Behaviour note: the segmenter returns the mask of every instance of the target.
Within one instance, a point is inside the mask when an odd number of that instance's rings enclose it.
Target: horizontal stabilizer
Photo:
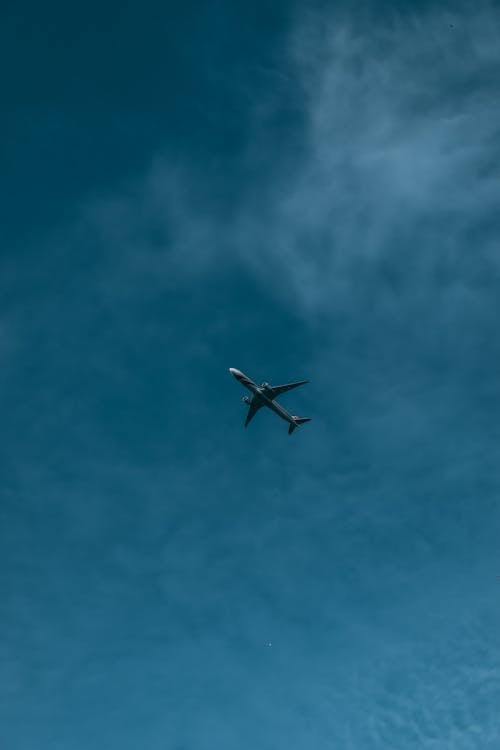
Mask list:
[[[288,431],[288,434],[291,435],[297,426],[298,426],[304,423],[311,421],[311,418],[309,418],[293,416],[293,423],[290,423]]]

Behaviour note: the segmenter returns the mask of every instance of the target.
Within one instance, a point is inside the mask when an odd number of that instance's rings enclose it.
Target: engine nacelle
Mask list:
[[[267,397],[273,398],[273,392],[272,388],[268,382],[263,382],[261,386],[262,390]]]
[[[247,396],[243,396],[242,398],[242,402],[248,405],[251,403],[251,399]]]

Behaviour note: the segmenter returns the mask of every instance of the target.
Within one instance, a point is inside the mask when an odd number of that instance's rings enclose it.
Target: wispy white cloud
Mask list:
[[[429,305],[428,291],[445,314],[471,303],[467,296],[485,274],[498,273],[494,243],[488,233],[500,191],[497,144],[500,113],[496,89],[500,66],[500,53],[495,42],[500,31],[500,16],[494,6],[484,5],[479,11],[434,9],[377,23],[358,22],[342,13],[300,16],[290,40],[284,71],[293,82],[285,90],[300,113],[301,136],[294,139],[295,151],[286,158],[266,136],[265,122],[260,124],[248,149],[248,160],[268,158],[269,169],[261,171],[256,185],[235,188],[241,194],[235,210],[215,210],[212,185],[207,184],[201,170],[195,174],[165,158],[156,160],[145,179],[112,199],[93,200],[82,208],[82,226],[108,249],[109,271],[101,276],[102,283],[126,293],[144,286],[157,290],[219,272],[222,264],[239,262],[286,301],[313,316],[354,304],[386,273],[385,263],[393,263],[404,280],[406,303],[424,309]],[[389,282],[384,299],[379,294],[377,304],[389,308],[394,302]],[[255,103],[259,118],[269,116],[270,107]]]
[[[465,258],[473,255],[476,264],[488,263],[491,248],[471,247],[466,234],[478,229],[494,210],[500,186],[500,173],[497,165],[499,106],[495,93],[500,67],[500,53],[492,42],[500,28],[500,17],[492,7],[482,11],[458,13],[450,29],[450,14],[437,9],[393,22],[363,25],[344,19],[314,15],[301,24],[291,46],[291,58],[303,96],[305,128],[303,152],[296,159],[296,171],[273,180],[251,208],[242,212],[239,244],[243,257],[265,281],[268,265],[281,269],[283,283],[290,285],[294,298],[312,312],[344,305],[346,296],[355,293],[387,257],[412,269],[415,284],[430,283],[441,263],[445,265],[453,283]]]

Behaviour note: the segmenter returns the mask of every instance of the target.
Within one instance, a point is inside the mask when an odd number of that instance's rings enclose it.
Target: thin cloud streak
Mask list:
[[[283,304],[302,305],[305,315],[327,314],[343,308],[383,276],[386,262],[395,263],[408,286],[404,290],[417,305],[420,287],[441,294],[439,305],[457,307],[486,275],[499,272],[495,246],[487,233],[479,247],[475,234],[490,223],[500,189],[500,173],[497,166],[499,106],[495,94],[500,66],[500,54],[493,41],[500,33],[500,18],[496,10],[486,6],[481,12],[457,14],[433,10],[413,18],[370,26],[313,14],[300,18],[290,40],[286,73],[295,82],[285,93],[296,97],[302,125],[300,146],[283,171],[270,160],[269,171],[255,189],[242,189],[238,207],[227,212],[213,201],[202,175],[193,173],[167,157],[156,158],[143,181],[126,187],[111,198],[93,198],[82,205],[77,226],[70,229],[71,238],[99,247],[103,294],[129,294],[132,289],[158,291],[220,272],[220,264],[243,263],[265,286],[271,281]],[[269,149],[264,128],[258,127],[248,150],[248,161]],[[275,163],[283,163],[278,149]],[[453,17],[457,29],[448,28]]]
[[[388,26],[376,25],[359,28],[347,22],[314,17],[301,26],[293,41],[291,57],[304,93],[306,130],[304,149],[293,177],[287,176],[286,185],[277,178],[264,193],[264,200],[241,216],[240,253],[258,275],[261,267],[279,268],[292,297],[312,314],[341,308],[350,294],[357,298],[360,283],[378,273],[385,259],[408,264],[415,287],[423,284],[435,286],[434,278],[443,264],[452,277],[448,286],[468,283],[466,259],[472,256],[476,265],[499,272],[491,248],[467,247],[467,236],[490,218],[500,190],[500,174],[497,167],[499,107],[495,94],[500,66],[500,54],[490,43],[493,28],[500,32],[499,14],[492,9],[481,14],[464,14],[456,34],[449,29],[447,13],[431,11],[422,17]]]
[[[215,208],[202,175],[193,174],[167,157],[155,159],[145,179],[112,198],[97,198],[82,205],[76,235],[100,247],[102,295],[130,294],[132,289],[158,292],[220,272],[220,264],[243,263],[265,286],[271,282],[282,303],[302,306],[305,316],[325,315],[353,304],[384,276],[386,263],[395,263],[406,286],[407,304],[427,306],[429,289],[439,296],[443,311],[462,306],[484,278],[499,273],[494,243],[486,234],[479,246],[476,234],[490,222],[500,191],[500,173],[497,167],[499,107],[495,93],[500,67],[500,54],[491,42],[494,28],[500,33],[500,17],[491,9],[463,17],[456,32],[449,29],[449,13],[438,11],[387,26],[358,27],[342,18],[331,20],[313,15],[301,20],[289,46],[289,64],[296,84],[287,91],[300,102],[303,128],[300,147],[283,174],[272,166],[257,190],[242,190],[238,208],[227,213]],[[262,127],[248,149],[248,160],[269,148]],[[391,305],[390,294],[378,304]]]

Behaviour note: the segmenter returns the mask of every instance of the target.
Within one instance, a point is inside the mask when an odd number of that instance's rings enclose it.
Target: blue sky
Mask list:
[[[10,750],[107,748],[156,750],[305,749],[386,750],[492,750],[499,747],[500,651],[499,369],[500,269],[499,247],[500,13],[494,4],[383,3],[359,4],[260,2],[86,4],[85,8],[5,2],[0,25],[2,196],[0,230],[0,392],[3,432],[0,454],[0,743]],[[261,412],[246,431],[240,388],[227,371],[231,365],[272,384],[307,377],[311,384],[281,398],[291,411],[314,419],[288,438],[284,422]]]

